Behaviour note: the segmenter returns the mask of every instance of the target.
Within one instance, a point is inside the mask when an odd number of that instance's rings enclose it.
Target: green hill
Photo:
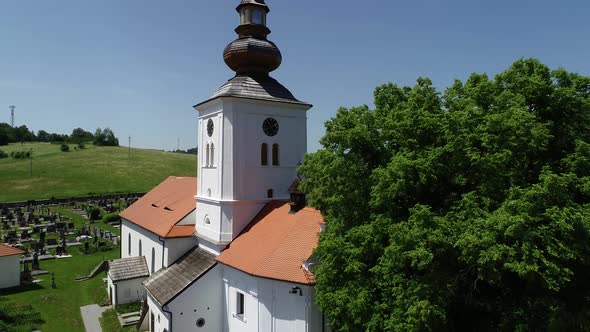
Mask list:
[[[60,152],[60,145],[45,143],[18,143],[0,147],[6,153],[33,150],[32,168],[34,174],[30,176],[30,159],[17,160],[10,157],[0,160],[0,202],[5,202],[56,197],[70,197],[108,193],[145,192],[149,190],[170,175],[181,176],[196,176],[196,156],[143,149],[131,149],[131,158],[128,157],[128,147],[98,147],[87,144],[85,149],[75,149],[76,145],[71,143],[69,152]]]

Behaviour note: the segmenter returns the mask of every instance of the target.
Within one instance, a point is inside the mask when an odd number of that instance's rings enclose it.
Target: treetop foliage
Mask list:
[[[118,139],[110,128],[106,127],[104,130],[98,127],[94,135],[94,145],[101,146],[119,146],[119,142]]]
[[[443,92],[437,91],[428,78],[419,78],[413,88],[387,84],[375,88],[375,109],[364,106],[340,109],[334,118],[326,123],[326,133],[321,142],[323,149],[308,155],[299,170],[305,178],[302,187],[308,195],[310,204],[321,210],[328,224],[314,254],[323,263],[315,269],[317,281],[317,301],[334,329],[340,331],[437,331],[497,331],[590,330],[590,197],[590,78],[561,69],[551,70],[536,59],[521,59],[494,78],[474,73],[464,82],[458,80]]]

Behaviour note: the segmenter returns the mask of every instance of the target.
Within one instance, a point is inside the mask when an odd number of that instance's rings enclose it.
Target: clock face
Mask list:
[[[268,136],[274,136],[278,133],[279,129],[279,125],[277,121],[275,119],[271,118],[267,118],[263,123],[263,129],[264,133]]]
[[[207,123],[207,133],[210,138],[213,134],[214,130],[214,124],[212,120],[210,118]]]

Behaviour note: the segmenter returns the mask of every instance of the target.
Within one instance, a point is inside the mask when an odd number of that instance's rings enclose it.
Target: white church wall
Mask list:
[[[305,332],[322,332],[322,316],[314,301],[314,287],[252,276],[228,266],[223,266],[224,293],[226,312],[224,331],[231,332],[237,331],[278,332],[282,331]],[[244,294],[244,315],[237,314],[237,292]],[[301,296],[298,289],[295,293],[289,293],[295,287],[300,287]]]
[[[0,270],[2,271],[0,274],[0,289],[14,287],[20,285],[20,255],[14,255],[8,256],[0,257]]]
[[[148,292],[147,295],[147,301],[149,310],[147,320],[148,318],[148,326],[150,327],[149,331],[156,332],[163,332],[165,328],[167,331],[172,332],[172,328],[170,325],[170,314],[162,310],[158,304]],[[152,323],[151,317],[152,313],[154,315],[153,326],[151,325]],[[175,330],[173,331],[184,331],[182,330]]]
[[[196,230],[200,234],[216,242],[228,242],[234,239],[270,199],[289,199],[288,189],[296,175],[296,169],[302,161],[307,148],[306,133],[306,106],[231,98],[223,98],[199,107],[199,134],[201,152],[199,186],[197,194]],[[279,122],[279,130],[276,136],[270,137],[263,132],[262,125],[265,119],[272,117]],[[206,149],[208,143],[215,143],[213,167],[203,165],[210,165],[202,155],[207,154]],[[261,149],[263,142],[268,145],[268,166],[261,165]],[[279,165],[273,165],[272,148],[275,143],[279,146]],[[214,122],[214,131],[210,138],[207,133],[207,123],[210,119]],[[273,191],[270,198],[268,190]]]
[[[135,278],[137,279],[124,280],[115,282],[114,285],[115,293],[113,297],[114,305],[119,305],[123,304],[139,302],[143,301],[146,297],[146,291],[142,283],[146,278]],[[108,285],[112,288],[112,282]]]
[[[241,200],[250,200],[267,199],[268,188],[273,190],[275,199],[288,198],[288,188],[295,177],[298,164],[302,161],[307,149],[306,128],[306,112],[299,106],[275,103],[245,100],[236,100],[231,102],[231,108],[236,110],[234,115],[234,134],[233,139],[235,159],[241,161],[241,166],[234,169],[233,180],[233,189],[234,199]],[[271,137],[265,134],[262,127],[263,123],[266,118],[274,118],[279,124],[278,134]],[[261,147],[264,142],[268,147],[268,166],[261,165]],[[279,165],[272,165],[272,147],[274,143],[279,145]]]
[[[221,273],[219,265],[217,265],[203,276],[171,302],[168,306],[173,314],[172,325],[174,331],[192,331],[215,332],[222,331],[222,317],[224,312]],[[197,323],[199,319],[204,319],[204,325],[198,328]]]
[[[197,240],[193,237],[188,237],[186,238],[180,238],[166,239],[165,242],[164,266],[170,266],[182,256],[192,248],[197,245]]]
[[[193,210],[191,213],[186,216],[180,221],[175,225],[194,225],[195,223],[196,210]]]
[[[122,219],[121,233],[122,241],[122,258],[130,257],[145,256],[147,265],[150,273],[157,271],[163,267],[165,263],[164,258],[164,248],[159,236],[124,219]],[[152,259],[154,263],[154,271],[152,271]],[[142,253],[139,252],[140,246],[140,240]],[[131,241],[129,244],[129,235],[131,235]]]

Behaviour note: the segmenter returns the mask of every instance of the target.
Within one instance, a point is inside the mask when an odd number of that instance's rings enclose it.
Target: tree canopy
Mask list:
[[[119,141],[112,130],[108,127],[104,129],[98,128],[96,129],[94,136],[94,141],[93,143],[98,146],[119,146]]]
[[[317,281],[317,302],[336,331],[497,331],[590,330],[590,129],[590,78],[561,69],[551,70],[536,59],[521,59],[494,78],[474,73],[465,82],[457,81],[443,92],[436,91],[429,79],[420,77],[414,87],[402,87],[392,84],[381,85],[374,92],[374,109],[364,106],[340,109],[334,118],[326,123],[326,133],[321,142],[323,148],[307,156],[299,170],[305,178],[303,185],[311,204],[322,212],[328,224],[313,255],[322,263],[314,270]]]
[[[83,130],[85,129],[79,128],[75,128],[72,132],[70,136],[70,142],[75,143],[93,142],[94,140],[94,135],[90,132]]]

